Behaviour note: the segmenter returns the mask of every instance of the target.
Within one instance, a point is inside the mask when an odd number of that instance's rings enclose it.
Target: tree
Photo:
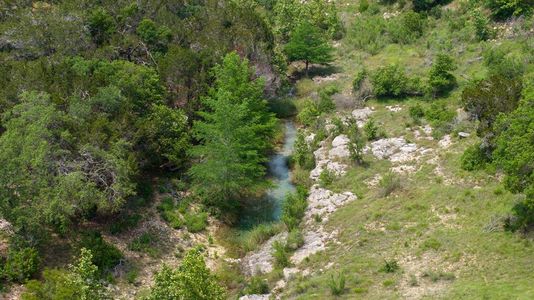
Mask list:
[[[461,98],[466,110],[470,115],[472,119],[479,121],[477,131],[477,135],[483,139],[482,149],[484,148],[488,159],[495,146],[495,134],[493,126],[497,118],[500,113],[508,113],[512,111],[516,108],[521,97],[522,84],[520,79],[509,79],[499,75],[495,75],[487,79],[479,81],[473,82],[463,90]]]
[[[291,34],[289,43],[285,47],[285,51],[290,61],[298,61],[303,60],[305,63],[305,74],[308,76],[309,63],[326,64],[333,60],[332,55],[333,48],[328,43],[319,29],[314,25],[305,21],[298,26],[296,28]]]
[[[532,10],[532,4],[533,4],[531,0],[486,0],[486,5],[491,11],[492,17],[497,20],[505,20],[513,16],[519,16],[525,14],[529,14]]]
[[[200,113],[202,120],[196,121],[193,127],[194,135],[202,143],[192,148],[190,153],[198,160],[189,171],[196,189],[208,204],[213,205],[227,212],[234,212],[238,205],[240,196],[255,190],[262,183],[265,170],[263,163],[267,160],[266,153],[274,133],[275,120],[274,115],[268,112],[266,101],[262,98],[263,80],[251,80],[251,71],[246,60],[241,60],[236,53],[229,53],[220,65],[213,69],[216,77],[215,86],[207,97],[202,100],[208,110]]]
[[[177,270],[173,270],[164,264],[161,271],[156,274],[155,281],[147,300],[176,300],[180,299],[209,300],[215,300],[224,299],[225,294],[224,290],[217,282],[206,266],[201,253],[199,249],[192,249],[187,253],[180,266]]]
[[[107,41],[110,37],[116,30],[114,21],[112,16],[103,8],[100,7],[93,10],[90,14],[88,20],[88,27],[94,42],[99,45],[100,45]]]
[[[190,147],[188,128],[188,121],[187,117],[182,110],[173,109],[163,105],[153,105],[150,114],[141,121],[139,134],[140,144],[146,147],[147,158],[161,166],[180,167],[186,160],[186,150]]]
[[[435,95],[439,94],[444,93],[451,90],[456,84],[456,80],[453,74],[449,73],[456,68],[453,59],[449,55],[445,54],[438,54],[435,61],[432,66],[429,73],[429,85]]]
[[[506,188],[515,193],[525,193],[527,198],[515,204],[513,211],[516,219],[509,223],[510,229],[527,229],[534,226],[534,89],[530,88],[523,93],[523,98],[518,108],[507,116],[501,114],[495,126],[497,134],[496,144],[496,148],[493,154],[494,161],[502,168],[506,175],[505,180],[505,184]]]
[[[382,67],[381,67],[371,74],[371,82],[373,86],[373,92],[379,97],[385,96],[396,97],[404,95],[408,92],[408,77],[406,76],[404,68],[394,64]]]

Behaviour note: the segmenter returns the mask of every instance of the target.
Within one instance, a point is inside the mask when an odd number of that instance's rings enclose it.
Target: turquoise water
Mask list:
[[[295,192],[295,187],[291,182],[291,172],[288,165],[288,159],[292,152],[296,136],[296,129],[292,121],[287,120],[285,123],[285,136],[282,148],[270,158],[268,165],[268,173],[272,180],[273,186],[262,199],[255,199],[253,203],[248,203],[244,208],[240,219],[241,227],[248,228],[252,227],[257,224],[276,221],[280,220],[283,202],[287,193]]]

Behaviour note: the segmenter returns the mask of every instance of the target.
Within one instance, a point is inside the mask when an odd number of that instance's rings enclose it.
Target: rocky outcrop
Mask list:
[[[394,138],[387,138],[378,140],[372,143],[363,150],[367,152],[370,152],[379,159],[387,159],[393,162],[400,163],[409,161],[416,160],[421,156],[429,153],[433,151],[432,149],[422,148],[418,147],[415,143],[408,143],[404,137],[398,137]]]

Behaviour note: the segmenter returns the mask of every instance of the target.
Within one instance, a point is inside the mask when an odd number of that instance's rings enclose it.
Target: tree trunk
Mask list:
[[[307,59],[305,62],[305,76],[308,77],[309,62]]]

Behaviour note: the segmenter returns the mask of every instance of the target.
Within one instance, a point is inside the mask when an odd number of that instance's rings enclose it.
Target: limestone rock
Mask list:
[[[460,138],[466,138],[470,136],[470,133],[463,132],[459,132],[458,135]]]
[[[269,300],[271,295],[272,294],[263,294],[261,295],[257,294],[254,294],[250,295],[246,295],[239,298],[239,300]]]
[[[273,266],[274,258],[272,254],[273,250],[273,244],[277,241],[285,241],[287,238],[287,232],[282,233],[278,234],[271,238],[266,242],[262,246],[259,250],[250,253],[242,259],[242,267],[245,274],[252,276],[268,273],[273,270]]]
[[[450,135],[445,135],[438,143],[441,148],[445,149],[449,148],[452,144],[452,140]]]

